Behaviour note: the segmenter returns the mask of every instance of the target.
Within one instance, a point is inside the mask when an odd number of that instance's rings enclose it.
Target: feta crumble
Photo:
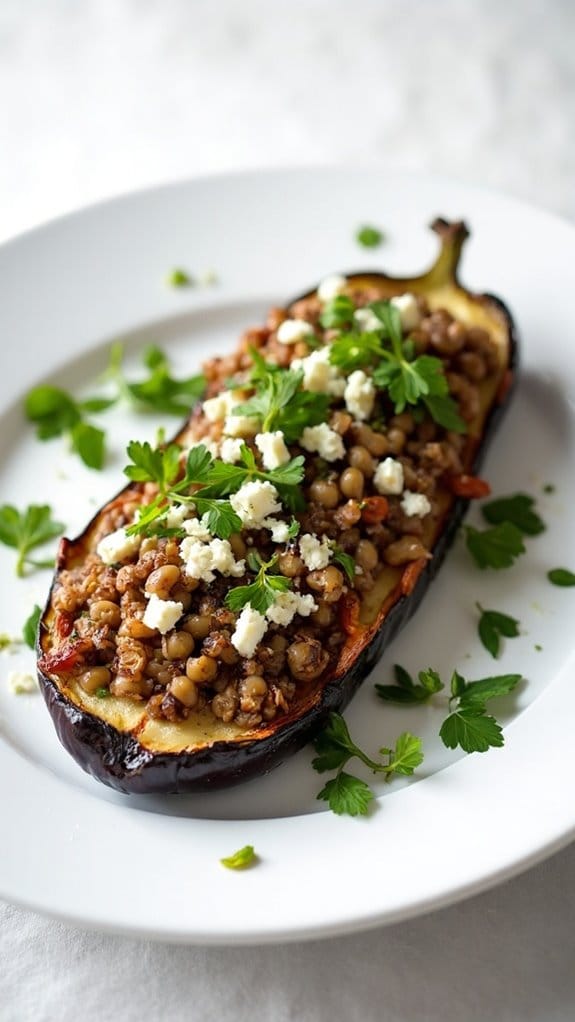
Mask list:
[[[32,674],[20,671],[10,671],[7,678],[8,685],[12,693],[17,695],[24,694],[31,694],[37,692],[39,687],[37,680]]]
[[[182,603],[170,600],[162,600],[154,593],[149,596],[149,601],[142,619],[144,625],[150,628],[158,631],[163,635],[172,629],[183,614],[183,607]]]
[[[183,523],[183,527],[188,536],[196,540],[207,542],[211,541],[212,535],[204,519],[190,518]]]
[[[190,450],[195,449],[201,446],[206,448],[208,452],[213,458],[217,458],[219,455],[219,442],[208,437],[192,442],[186,449],[185,447],[183,454],[187,456]]]
[[[347,409],[358,421],[366,421],[372,413],[375,400],[376,390],[372,381],[363,370],[359,369],[351,373],[348,378],[344,393],[344,397]]]
[[[166,516],[165,523],[167,528],[173,529],[177,529],[182,527],[185,519],[189,516],[190,512],[189,507],[184,504],[177,504],[171,506]]]
[[[325,423],[314,426],[305,428],[300,439],[300,445],[309,452],[317,452],[325,460],[329,462],[344,458],[345,453],[345,449],[342,438],[336,431],[332,429]]]
[[[253,417],[240,415],[227,415],[224,421],[223,432],[225,436],[237,438],[250,438],[256,435],[260,427],[260,421],[257,417]]]
[[[325,534],[320,541],[314,534],[305,534],[300,537],[299,545],[301,556],[306,566],[310,571],[325,568],[328,564],[333,552],[330,541]]]
[[[404,485],[404,472],[402,463],[394,458],[388,457],[377,465],[373,479],[374,486],[381,495],[398,495],[402,493]]]
[[[338,397],[343,395],[346,383],[338,368],[330,363],[330,345],[325,345],[304,358],[292,360],[290,368],[294,370],[302,370],[304,375],[302,383],[303,389],[312,392],[328,393]]]
[[[399,311],[401,321],[402,329],[407,333],[417,328],[421,321],[421,317],[415,296],[409,292],[404,294],[397,296],[391,298],[390,303]]]
[[[244,483],[236,493],[230,496],[230,503],[233,509],[239,517],[243,525],[248,528],[258,528],[265,527],[265,519],[281,511],[281,503],[278,492],[270,482],[257,480]]]
[[[294,344],[315,333],[313,327],[308,321],[300,319],[288,319],[281,323],[277,330],[277,341],[283,344]]]
[[[268,623],[265,617],[251,607],[248,602],[241,612],[237,620],[235,630],[231,637],[231,643],[242,657],[251,658],[268,628]]]
[[[183,539],[180,545],[180,556],[185,565],[186,572],[190,577],[209,582],[214,580],[216,571],[225,576],[241,577],[245,572],[245,563],[243,559],[236,562],[229,541],[216,538],[212,539],[207,543],[190,536]]]
[[[124,560],[134,555],[138,552],[141,541],[141,536],[128,536],[126,529],[122,527],[103,537],[98,544],[96,550],[97,554],[105,564],[111,565]]]
[[[347,282],[344,276],[338,274],[333,274],[323,279],[317,290],[317,298],[323,303],[333,300],[336,297],[345,289]]]
[[[274,432],[258,433],[255,438],[255,443],[258,449],[261,453],[264,467],[270,471],[277,468],[286,463],[290,460],[290,454],[285,442],[283,433],[280,429]]]
[[[405,489],[401,503],[401,508],[408,517],[425,517],[431,510],[431,505],[429,500],[424,494],[416,493]]]
[[[241,459],[241,452],[243,441],[241,438],[227,437],[222,442],[220,448],[220,457],[222,461],[229,464],[233,464],[239,462]]]
[[[266,612],[266,617],[272,622],[282,626],[286,626],[290,624],[296,614],[306,617],[318,609],[313,596],[309,594],[302,595],[302,594],[287,591],[282,593],[278,593],[275,602],[270,606]]]
[[[241,402],[242,398],[241,392],[230,390],[223,390],[215,396],[204,401],[202,407],[205,417],[211,422],[216,422],[224,418],[231,413],[236,406]]]
[[[286,543],[289,539],[289,526],[287,522],[278,519],[268,518],[265,523],[266,528],[271,529],[271,538],[274,543]]]
[[[383,324],[373,311],[368,308],[358,308],[354,314],[354,320],[356,324],[362,331],[369,332],[374,332],[382,330]]]

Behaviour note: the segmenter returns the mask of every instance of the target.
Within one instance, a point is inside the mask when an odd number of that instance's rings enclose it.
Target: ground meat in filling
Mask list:
[[[249,655],[241,654],[232,641],[240,614],[225,607],[225,597],[230,588],[253,581],[253,575],[229,576],[215,572],[211,582],[188,574],[177,538],[145,537],[136,551],[119,555],[117,563],[107,564],[94,552],[79,567],[61,572],[53,596],[57,635],[64,649],[75,649],[68,666],[88,694],[120,696],[146,702],[149,715],[176,722],[205,707],[223,721],[253,726],[287,712],[293,700],[334,665],[345,636],[340,610],[351,587],[361,596],[370,592],[383,566],[400,567],[430,555],[424,539],[426,524],[439,514],[437,500],[449,477],[461,474],[466,435],[446,431],[427,414],[408,410],[396,415],[388,398],[379,392],[368,417],[352,414],[342,394],[333,401],[327,424],[342,441],[344,456],[329,460],[297,443],[289,444],[289,456],[305,455],[303,490],[307,507],[297,515],[301,536],[282,543],[273,542],[268,528],[246,528],[229,538],[236,564],[255,549],[264,561],[278,554],[277,570],[292,583],[291,593],[312,598],[307,605],[316,608],[306,616],[298,612],[287,625],[269,621],[264,636]],[[431,312],[422,298],[417,298],[417,326],[409,332],[417,353],[435,354],[443,361],[450,394],[467,424],[479,412],[480,385],[498,371],[497,349],[485,330],[466,327],[441,308]],[[289,310],[272,309],[266,327],[246,331],[235,354],[213,359],[205,366],[209,396],[218,396],[230,376],[239,376],[251,367],[251,349],[256,349],[267,361],[287,368],[294,359],[303,360],[335,334],[319,325],[321,306],[316,297],[298,303]],[[355,576],[352,583],[339,562],[305,553],[298,543],[302,536],[315,537],[320,547],[324,537],[355,562]],[[208,417],[199,407],[192,417],[188,440],[220,444],[225,430],[223,418]],[[173,601],[183,609],[174,626],[163,631],[144,622],[147,605],[154,594],[161,601]],[[139,496],[133,494],[107,511],[100,524],[101,537],[132,521]],[[282,323],[289,319],[311,324],[314,332],[291,343],[280,342]],[[379,297],[366,291],[351,293],[358,308]],[[245,441],[261,465],[261,454],[252,436]],[[142,486],[141,501],[151,500],[155,488]],[[277,517],[290,522],[292,515],[282,511]]]

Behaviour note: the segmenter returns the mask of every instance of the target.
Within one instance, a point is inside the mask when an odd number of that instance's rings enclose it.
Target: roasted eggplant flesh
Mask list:
[[[510,394],[518,352],[512,317],[499,299],[466,291],[457,280],[457,268],[467,231],[463,223],[434,223],[440,242],[439,257],[428,272],[405,280],[371,272],[332,276],[282,309],[271,309],[265,327],[247,330],[235,352],[206,364],[207,392],[173,441],[171,474],[161,487],[133,461],[130,484],[97,514],[77,540],[62,540],[56,572],[40,630],[38,671],[42,690],[62,743],[86,771],[124,792],[184,792],[228,785],[265,772],[313,738],[333,710],[341,711],[393,637],[417,607],[453,539],[470,497],[483,495],[487,488],[476,472]]]

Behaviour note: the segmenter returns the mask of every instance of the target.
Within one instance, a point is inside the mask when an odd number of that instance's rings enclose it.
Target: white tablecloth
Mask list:
[[[335,161],[367,163],[376,159],[394,167],[428,170],[502,188],[571,217],[575,216],[575,5],[569,0],[467,0],[313,0],[279,4],[264,0],[161,0],[0,0],[0,240],[59,213],[118,192],[182,176],[241,167]],[[285,948],[189,949],[82,932],[0,904],[0,1016],[1,1022],[175,1020],[347,1020],[409,1022],[572,1020],[575,1014],[572,923],[575,906],[575,849],[571,848],[502,887],[430,916],[355,937]]]

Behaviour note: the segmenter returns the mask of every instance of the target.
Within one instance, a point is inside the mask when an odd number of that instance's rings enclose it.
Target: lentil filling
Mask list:
[[[404,342],[408,342],[413,357],[427,354],[440,359],[448,392],[466,429],[449,429],[434,418],[425,403],[406,406],[399,414],[388,390],[375,385],[368,369],[341,370],[330,361],[329,352],[342,330],[326,325],[325,306],[339,294],[352,300],[355,320],[370,337],[371,304],[381,297],[371,289],[336,277],[316,294],[285,309],[272,308],[265,327],[247,330],[235,352],[205,364],[207,399],[194,410],[180,442],[186,450],[202,444],[211,455],[229,465],[239,462],[244,444],[260,473],[269,472],[293,458],[304,457],[299,508],[287,507],[272,482],[252,482],[229,498],[241,524],[227,539],[214,538],[192,500],[172,510],[174,527],[161,534],[127,535],[140,507],[153,503],[158,487],[150,482],[135,483],[101,515],[93,550],[58,575],[51,599],[55,617],[54,644],[39,662],[42,669],[79,685],[89,695],[121,697],[145,705],[148,717],[177,722],[202,709],[223,722],[252,727],[288,713],[292,702],[334,667],[348,630],[350,610],[367,605],[381,572],[427,561],[447,493],[473,497],[480,482],[464,476],[465,455],[474,441],[474,424],[480,413],[482,388],[495,385],[500,367],[497,346],[483,327],[465,325],[443,308],[430,309],[424,297],[405,295],[396,300]],[[254,396],[253,367],[259,355],[266,365],[300,370],[303,390],[329,396],[325,421],[306,427],[295,440],[232,410]],[[260,565],[268,565],[277,597],[264,613],[250,607],[231,609],[228,597],[233,589],[251,584]]]

